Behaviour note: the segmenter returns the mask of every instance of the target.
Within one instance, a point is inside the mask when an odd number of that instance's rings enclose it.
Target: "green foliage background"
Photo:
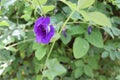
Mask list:
[[[0,80],[56,80],[120,80],[120,0],[64,0],[1,0],[0,3]],[[33,31],[34,23],[38,17],[45,15],[51,17],[51,24],[54,25],[56,31],[55,35],[52,39],[50,44],[46,45],[36,43],[35,36]],[[88,34],[87,29],[90,26],[92,26],[92,31],[90,35]],[[67,38],[61,32],[63,28],[66,29]],[[50,57],[49,55],[50,52]]]

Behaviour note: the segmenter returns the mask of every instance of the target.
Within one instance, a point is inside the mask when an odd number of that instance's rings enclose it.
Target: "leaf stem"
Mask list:
[[[56,42],[56,39],[52,44],[52,45],[46,59],[45,63],[43,67],[43,72],[45,70],[46,66],[47,63],[53,49]],[[62,26],[60,31],[57,33],[61,34],[62,31],[69,20],[71,16],[72,16],[75,11],[72,11],[71,13]],[[42,74],[41,80],[43,80],[43,76]]]
[[[49,52],[45,61],[45,63],[43,67],[43,72],[45,70],[46,66],[47,63],[52,51],[54,47],[56,41],[55,40],[52,44],[52,45]],[[41,80],[43,80],[43,76],[42,74]]]
[[[37,0],[37,1],[39,5],[40,11],[41,9],[41,13],[44,17],[45,16],[44,12],[40,3],[39,0]]]
[[[65,26],[69,20],[71,16],[72,16],[75,11],[75,10],[71,12],[71,13],[62,26],[61,31],[60,29],[59,33],[60,35],[62,31],[65,27]]]
[[[24,40],[20,42],[12,44],[12,45],[6,47],[12,47],[23,43],[28,42],[34,40],[34,38],[26,40]]]

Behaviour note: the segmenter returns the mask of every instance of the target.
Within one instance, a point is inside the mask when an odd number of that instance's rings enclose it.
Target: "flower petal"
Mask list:
[[[50,26],[50,32],[45,36],[47,37],[43,38],[41,42],[45,44],[47,44],[51,41],[50,40],[53,36],[55,32],[54,28],[51,24]]]
[[[89,35],[90,35],[92,31],[92,27],[90,25],[87,30]]]
[[[50,25],[50,17],[41,17],[37,19],[34,26],[34,33],[38,33],[38,29],[40,26],[44,26],[46,30],[46,28],[48,28],[49,23]]]
[[[44,24],[48,26],[50,23],[50,17],[44,17],[43,23],[41,24]]]
[[[42,36],[37,36],[36,34],[36,42],[41,43],[42,41]]]
[[[41,23],[42,24],[43,19],[44,21],[44,17],[42,17],[38,18],[35,22],[34,29],[35,34],[36,33],[38,29],[38,25],[39,27]]]

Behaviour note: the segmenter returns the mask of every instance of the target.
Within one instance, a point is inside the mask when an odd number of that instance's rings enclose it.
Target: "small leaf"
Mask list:
[[[120,29],[113,27],[111,29],[113,33],[115,36],[119,36],[120,34]]]
[[[92,77],[94,76],[92,75],[94,75],[92,70],[87,64],[84,68],[84,72],[87,76]]]
[[[16,53],[17,49],[13,47],[12,47],[5,47],[6,50],[15,51]]]
[[[45,55],[47,50],[47,46],[46,45],[42,46],[44,45],[40,45],[39,48],[38,47],[35,53],[35,57],[39,60],[41,60]]]
[[[45,4],[47,1],[48,0],[38,0],[41,5]]]
[[[71,10],[73,10],[77,9],[77,8],[76,4],[69,1],[61,0],[59,1],[61,1],[69,6]]]
[[[48,12],[53,10],[55,7],[54,5],[49,5],[51,6],[42,6],[42,9],[44,14],[48,13]]]
[[[103,52],[101,57],[104,58],[108,57],[109,55],[110,54],[106,51]]]
[[[114,37],[114,36],[110,28],[108,27],[102,27],[113,39]]]
[[[46,0],[32,0],[33,4],[35,8],[41,5],[43,5],[48,1]]]
[[[117,59],[119,59],[120,61],[120,52],[115,52]]]
[[[96,24],[107,27],[112,27],[112,25],[109,19],[110,18],[106,18],[108,17],[104,14],[100,12],[96,12],[98,11],[94,12],[90,12],[88,13],[89,21],[92,21]]]
[[[116,78],[118,80],[120,80],[120,75],[117,75]]]
[[[34,42],[32,48],[33,50],[37,50],[38,47],[39,49],[40,44],[39,44],[36,42]],[[42,44],[41,43],[41,45],[42,45]]]
[[[82,26],[75,26],[70,28],[69,28],[67,32],[68,34],[73,35],[79,34],[83,34],[85,31]]]
[[[111,60],[115,60],[116,56],[115,52],[111,51],[110,50],[109,55]]]
[[[88,21],[89,19],[87,12],[83,10],[78,10],[78,11],[83,17],[85,21]]]
[[[84,66],[84,62],[82,60],[78,60],[75,62],[75,66],[78,67],[83,67]]]
[[[95,1],[96,0],[78,0],[78,7],[79,9],[83,9],[88,7],[92,5]]]
[[[36,80],[41,80],[42,76],[41,75],[37,75],[36,78]]]
[[[54,80],[55,77],[64,73],[66,73],[66,69],[59,63],[57,59],[52,59],[48,61],[46,65],[48,69],[44,71],[43,72],[43,76],[48,78],[50,80]]]
[[[103,45],[103,40],[101,32],[98,30],[96,31],[92,31],[92,32],[89,36],[86,32],[86,36],[85,36],[88,41],[95,46],[101,48],[103,48],[104,44]]]
[[[74,74],[75,78],[79,78],[83,73],[83,69],[84,68],[80,67],[76,69],[75,70]]]
[[[75,58],[80,58],[84,56],[87,52],[89,48],[89,45],[87,41],[79,37],[75,39],[73,46],[73,53]]]
[[[0,26],[9,26],[9,24],[5,21],[1,21],[0,24]]]
[[[61,39],[64,44],[68,44],[69,43],[71,39],[71,35],[66,33],[66,37],[63,35],[61,35]]]

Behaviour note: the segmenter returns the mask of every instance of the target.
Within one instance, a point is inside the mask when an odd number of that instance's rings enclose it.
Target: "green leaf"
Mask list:
[[[115,52],[117,59],[119,59],[120,61],[120,52]]]
[[[20,17],[23,18],[27,21],[31,18],[32,11],[32,7],[29,5],[27,5],[24,10],[23,12],[24,14]]]
[[[41,60],[45,55],[47,50],[47,46],[45,45],[40,45],[37,49],[35,53],[35,57],[39,60]]]
[[[69,43],[71,39],[71,35],[66,33],[67,36],[62,35],[64,34],[61,35],[61,39],[64,44],[68,44]]]
[[[78,9],[77,8],[76,4],[69,1],[63,0],[59,0],[61,1],[70,7],[71,11],[72,10]]]
[[[84,66],[84,62],[82,60],[78,60],[75,62],[75,66],[78,67],[83,67]]]
[[[92,5],[95,1],[96,0],[78,0],[78,7],[79,9],[83,9],[88,7]]]
[[[74,74],[75,78],[79,78],[83,73],[83,69],[84,68],[80,67],[76,69],[75,70]]]
[[[89,48],[89,45],[87,41],[79,37],[75,39],[73,46],[73,53],[75,58],[77,59],[83,57],[85,55],[86,55],[87,52]]]
[[[39,44],[36,42],[34,42],[32,48],[33,50],[37,50],[35,49],[39,48],[40,44]],[[42,45],[42,44],[41,43],[41,45]]]
[[[89,21],[93,21],[94,23],[99,25],[102,26],[108,27],[112,27],[112,25],[109,19],[110,18],[106,18],[108,17],[104,14],[100,12],[96,12],[98,11],[94,12],[90,12],[88,13]]]
[[[102,27],[113,39],[114,37],[114,36],[110,28],[108,27]]]
[[[10,55],[10,51],[4,50],[0,50],[0,62],[5,61],[12,61],[16,58],[14,56]]]
[[[42,6],[42,9],[44,14],[48,13],[48,12],[53,10],[55,7],[54,5],[49,5],[51,6]]]
[[[88,57],[91,59],[88,60],[88,64],[91,68],[92,69],[98,69],[98,63],[96,58],[94,57]]]
[[[48,0],[38,0],[41,5],[45,4],[47,1]]]
[[[67,32],[68,34],[73,35],[79,34],[83,34],[85,31],[82,26],[74,26],[70,28],[69,28]]]
[[[83,17],[85,21],[88,21],[89,19],[87,12],[83,10],[78,10],[78,11]]]
[[[6,8],[7,9],[9,9],[9,6],[14,4],[17,0],[1,0],[1,4],[0,5]]]
[[[16,48],[12,47],[8,47],[10,46],[4,48],[7,50],[8,50],[16,52],[18,50]]]
[[[9,26],[9,24],[5,21],[1,21],[0,24],[0,26]]]
[[[33,5],[36,6],[44,5],[47,1],[48,0],[31,0],[33,1]]]
[[[44,71],[43,72],[43,76],[48,78],[50,80],[54,80],[55,77],[64,73],[66,73],[66,69],[59,63],[57,59],[52,59],[48,61],[46,65],[48,69]]]
[[[108,57],[109,55],[110,54],[106,51],[103,52],[101,57],[104,58]]]
[[[120,29],[113,27],[111,29],[113,33],[115,36],[119,36],[120,34]]]
[[[87,64],[84,68],[84,72],[87,76],[92,77],[94,76],[93,72],[91,68],[91,66],[90,68]]]
[[[120,75],[117,75],[116,78],[116,80],[120,80]]]
[[[36,78],[36,80],[41,80],[42,76],[41,75],[37,75]]]
[[[111,51],[110,50],[109,55],[111,60],[115,60],[116,56],[115,52]]]
[[[93,32],[89,35],[87,32],[85,36],[88,41],[95,46],[99,48],[103,48],[104,44],[103,45],[103,40],[101,32],[99,30],[93,31],[91,31]]]

